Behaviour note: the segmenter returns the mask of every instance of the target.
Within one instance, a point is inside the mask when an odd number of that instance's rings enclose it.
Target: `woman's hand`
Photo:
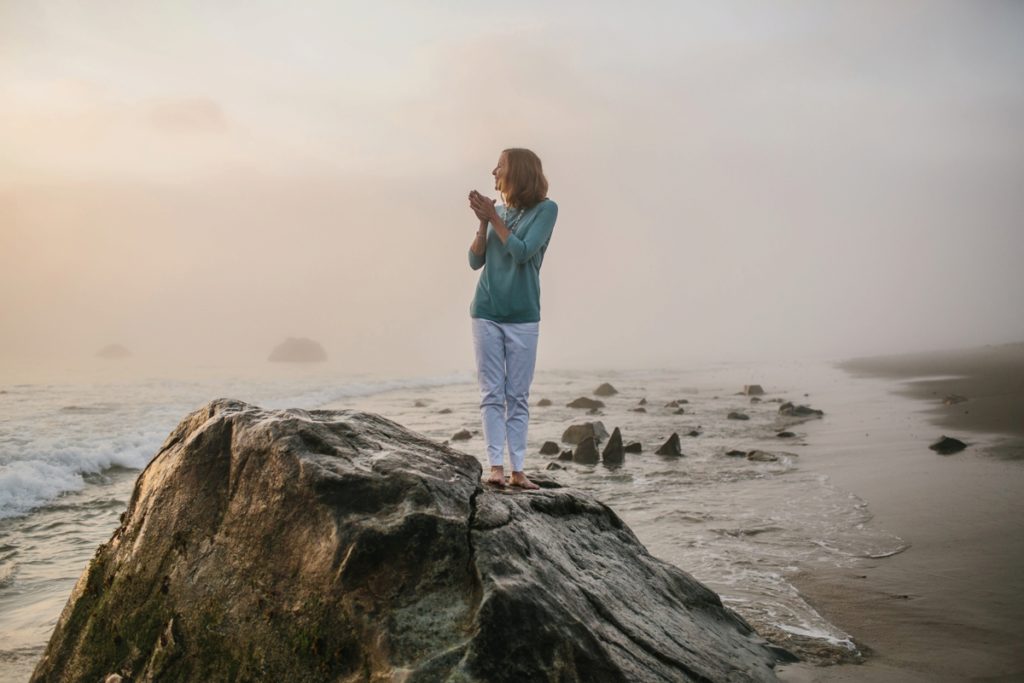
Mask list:
[[[483,221],[492,222],[498,217],[495,206],[496,200],[487,197],[474,190],[469,193],[470,207],[476,215],[479,220]]]

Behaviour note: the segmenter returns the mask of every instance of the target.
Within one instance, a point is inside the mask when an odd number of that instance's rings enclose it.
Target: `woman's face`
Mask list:
[[[499,158],[496,167],[493,169],[492,174],[495,179],[495,190],[505,193],[505,180],[507,173],[507,154],[503,152]]]

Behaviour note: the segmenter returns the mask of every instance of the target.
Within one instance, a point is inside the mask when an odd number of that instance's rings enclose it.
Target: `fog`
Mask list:
[[[611,3],[362,3],[28,2],[0,1],[0,372],[33,364],[87,365],[106,343],[123,343],[139,360],[183,365],[262,360],[287,336],[319,340],[335,364],[361,371],[427,374],[472,369],[469,308],[478,274],[468,268],[466,252],[476,226],[465,197],[471,188],[494,194],[490,171],[503,147],[528,146],[541,156],[560,215],[544,265],[539,367],[660,367],[712,361],[829,358],[1024,340],[1024,229],[1024,4],[919,2],[645,3],[640,10]]]

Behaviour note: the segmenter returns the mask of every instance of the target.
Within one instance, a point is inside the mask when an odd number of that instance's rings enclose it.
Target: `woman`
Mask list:
[[[534,371],[540,319],[540,296],[539,273],[557,216],[557,205],[547,197],[548,184],[539,158],[531,150],[515,148],[503,150],[492,173],[504,205],[496,208],[496,201],[472,190],[469,195],[470,206],[479,220],[478,230],[469,250],[469,265],[474,270],[482,269],[471,308],[471,312],[484,433],[491,467],[487,483],[502,487],[506,486],[503,451],[507,442],[512,471],[509,485],[526,489],[538,489],[523,473],[529,415],[529,391]]]

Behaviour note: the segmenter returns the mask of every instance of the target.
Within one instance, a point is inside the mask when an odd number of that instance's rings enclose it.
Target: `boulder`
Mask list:
[[[624,449],[620,429],[615,427],[605,447],[602,452],[602,461],[604,465],[615,466],[621,465],[624,461]]]
[[[656,452],[657,455],[674,456],[682,456],[679,434],[673,433],[669,438]]]
[[[744,385],[742,394],[750,396],[759,396],[765,393],[761,385],[754,384],[752,385]]]
[[[545,441],[541,447],[539,452],[543,455],[552,455],[560,453],[560,448],[558,444],[552,441]]]
[[[596,464],[599,460],[599,455],[594,437],[586,437],[579,442],[576,448],[573,452],[572,461],[578,464]]]
[[[930,449],[940,454],[945,455],[953,454],[964,450],[968,445],[960,440],[952,437],[942,436],[939,440],[929,446]]]
[[[793,438],[797,435],[793,432],[789,431],[780,431],[775,435],[779,438]]]
[[[741,450],[733,449],[726,452],[726,455],[732,457],[745,457],[747,454],[747,452]]]
[[[824,415],[823,411],[814,409],[804,405],[795,405],[790,402],[786,402],[779,406],[779,415],[795,417],[820,417]]]
[[[452,409],[448,408],[443,408],[438,411],[438,414],[450,414],[453,412]]]
[[[595,389],[593,393],[598,396],[605,397],[611,396],[619,393],[611,384],[607,383],[603,383]]]
[[[537,406],[540,407],[547,407],[552,405],[552,401],[546,398],[543,398],[538,401]]]
[[[108,360],[117,360],[129,358],[133,355],[131,351],[122,345],[118,344],[110,344],[100,349],[95,353],[96,357]]]
[[[732,420],[749,420],[750,418],[746,414],[739,412],[734,411],[727,414],[727,419]]]
[[[631,412],[642,413],[647,413],[647,411],[645,407],[639,406],[631,409],[630,408]]]
[[[585,438],[589,437],[593,437],[597,442],[601,442],[608,438],[608,433],[603,423],[599,421],[588,422],[572,425],[565,430],[560,441],[572,445],[576,445]]]
[[[185,417],[138,479],[120,527],[95,554],[76,585],[30,681],[37,682],[99,681],[114,673],[132,681],[462,681],[468,683],[545,680],[572,681],[775,681],[773,666],[783,657],[691,575],[651,556],[615,512],[587,494],[548,482],[538,492],[486,489],[481,485],[481,466],[475,458],[444,447],[379,416],[353,411],[265,411],[238,401],[220,399]]]
[[[567,407],[592,410],[602,408],[606,405],[600,401],[586,397],[580,397],[567,404]]]
[[[571,449],[564,449],[559,455],[558,460],[563,461],[571,461],[573,458],[573,453]]]
[[[641,442],[634,441],[625,445],[623,449],[625,453],[636,454],[642,453],[642,446]]]
[[[451,440],[456,441],[468,440],[472,438],[472,434],[469,430],[463,429],[452,435]]]
[[[328,359],[326,352],[318,342],[307,338],[293,338],[289,337],[283,342],[274,347],[268,357],[268,361],[275,362],[324,362]]]
[[[648,402],[645,396],[644,398],[641,398],[638,404],[638,405],[642,406],[646,406]]]

